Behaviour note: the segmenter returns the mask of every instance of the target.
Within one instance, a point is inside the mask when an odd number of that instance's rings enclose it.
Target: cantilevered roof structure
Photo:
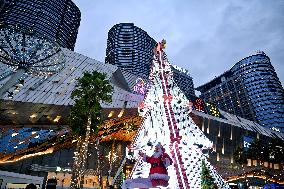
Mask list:
[[[238,128],[254,132],[268,137],[277,138],[284,140],[284,133],[279,132],[266,128],[255,122],[242,118],[224,111],[220,110],[219,110],[222,116],[220,117],[216,117],[199,111],[193,110],[192,113],[199,116],[204,118],[209,119],[231,125],[234,127],[238,127]]]
[[[133,82],[128,84],[125,78],[136,78],[129,73],[122,71],[117,67],[109,64],[105,64],[85,56],[63,48],[66,58],[66,65],[64,69],[58,73],[49,77],[24,75],[22,77],[24,80],[24,86],[12,88],[2,97],[2,101],[0,109],[0,126],[35,125],[50,125],[67,124],[66,118],[68,117],[70,107],[73,103],[72,99],[70,98],[71,92],[75,89],[76,79],[81,77],[84,72],[94,70],[105,73],[113,85],[114,89],[112,103],[102,103],[103,111],[107,116],[112,110],[112,114],[109,118],[117,117],[123,107],[125,110],[123,115],[136,115],[136,109],[143,98],[141,95],[133,93],[131,87],[133,86]],[[0,87],[9,79],[11,71],[6,65],[0,64]]]

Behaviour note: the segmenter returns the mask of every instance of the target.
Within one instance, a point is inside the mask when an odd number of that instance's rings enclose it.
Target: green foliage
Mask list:
[[[94,104],[101,101],[107,102],[111,102],[112,98],[112,94],[113,88],[110,83],[106,78],[106,74],[95,71],[91,72],[93,73],[85,72],[83,76],[83,77],[78,79],[77,82],[78,82],[76,87],[78,87],[72,92],[71,97],[72,99],[77,100],[83,98],[88,101],[87,103],[90,107]]]
[[[109,81],[106,78],[106,74],[101,73],[96,71],[91,72],[93,73],[85,72],[83,77],[78,79],[77,82],[76,89],[72,92],[71,97],[75,102],[74,106],[71,108],[70,117],[69,116],[71,130],[76,134],[80,136],[84,136],[86,132],[86,127],[87,121],[89,116],[91,116],[91,131],[97,133],[98,129],[97,127],[103,120],[101,112],[102,108],[99,102],[108,102],[108,103],[112,101],[112,96],[113,88]]]
[[[202,160],[202,164],[201,179],[201,189],[218,189],[217,185],[214,182],[214,178],[210,175],[210,171],[209,170],[206,166],[205,162],[203,161]]]

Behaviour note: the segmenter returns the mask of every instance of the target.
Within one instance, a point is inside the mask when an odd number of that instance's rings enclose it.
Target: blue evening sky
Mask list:
[[[108,31],[113,25],[123,22],[130,22],[143,29],[153,38],[158,42],[164,37],[167,41],[167,47],[166,52],[171,63],[189,70],[194,82],[195,87],[205,83],[229,69],[237,62],[243,58],[252,54],[255,54],[257,50],[262,50],[269,56],[274,67],[283,86],[284,83],[284,0],[185,0],[73,0],[81,11],[82,16],[75,51],[100,61],[104,62],[107,36]]]

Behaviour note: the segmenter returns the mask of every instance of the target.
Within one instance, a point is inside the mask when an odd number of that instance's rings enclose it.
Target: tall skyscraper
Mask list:
[[[48,0],[50,1],[42,0],[4,0],[0,9],[0,23],[7,25],[16,25],[27,30],[34,32],[35,34],[42,35],[48,38],[53,41],[56,41],[60,46],[68,49],[73,50],[75,45],[81,18],[81,14],[79,8],[70,0]]]
[[[124,69],[145,79],[149,77],[151,63],[153,56],[153,50],[157,42],[148,35],[145,31],[131,23],[121,23],[115,25],[109,30],[108,35],[106,54],[105,62],[111,64],[112,64]]]
[[[208,102],[213,103],[219,107],[219,108],[244,118],[257,122],[263,126],[270,128],[276,128],[284,132],[284,90],[274,68],[271,63],[269,57],[264,52],[260,51],[253,55],[249,56],[236,63],[231,69],[225,72],[211,81],[201,86],[197,87],[197,90],[201,92],[201,98]]]
[[[153,50],[157,43],[156,41],[147,34],[147,32],[136,26],[132,23],[121,23],[115,25],[109,30],[108,35],[105,62],[106,63],[115,65],[125,70],[142,78],[147,80],[149,77],[152,60],[154,55]],[[190,95],[195,96],[193,83],[192,79],[189,74],[185,69],[180,68],[176,66],[177,67],[172,67],[174,75],[174,79],[177,84],[180,88],[186,95]]]

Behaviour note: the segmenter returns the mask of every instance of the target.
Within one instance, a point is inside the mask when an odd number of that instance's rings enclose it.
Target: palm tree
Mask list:
[[[78,181],[81,180],[80,188],[83,188],[82,182],[84,178],[84,172],[86,168],[86,164],[88,148],[88,142],[92,131],[96,136],[98,132],[98,125],[103,122],[101,112],[102,108],[100,104],[102,102],[112,102],[112,94],[113,88],[109,81],[106,77],[106,74],[95,71],[91,73],[87,72],[84,73],[83,77],[78,79],[76,89],[72,92],[71,97],[75,102],[74,106],[71,108],[70,117],[70,127],[75,136],[77,140],[77,145],[74,162],[72,176],[71,184],[71,188],[78,188]]]

